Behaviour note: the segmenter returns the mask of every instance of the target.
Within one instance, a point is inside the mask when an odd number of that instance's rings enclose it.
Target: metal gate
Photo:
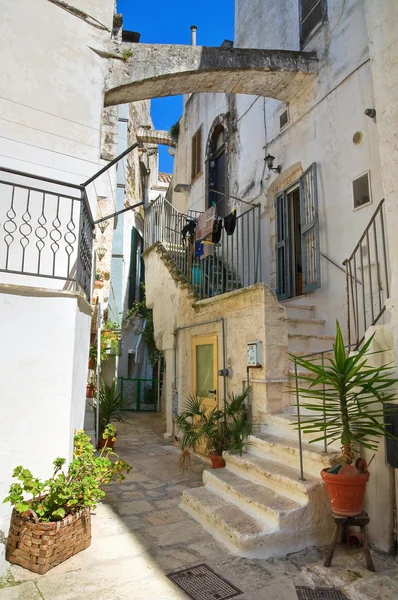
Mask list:
[[[120,392],[125,401],[125,410],[140,412],[155,412],[158,407],[158,379],[140,379],[124,378],[120,377]]]

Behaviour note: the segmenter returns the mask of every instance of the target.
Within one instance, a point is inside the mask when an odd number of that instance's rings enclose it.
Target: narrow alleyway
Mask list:
[[[171,582],[165,577],[165,573],[204,563],[243,592],[237,598],[244,600],[296,600],[295,586],[337,587],[343,590],[350,600],[392,600],[398,598],[398,562],[392,557],[372,551],[377,572],[373,574],[365,569],[362,551],[338,549],[330,570],[323,567],[324,551],[313,548],[281,559],[249,560],[231,555],[179,507],[182,491],[187,488],[201,486],[201,473],[206,464],[194,459],[190,472],[181,472],[178,467],[179,450],[172,445],[166,444],[162,436],[164,425],[160,416],[152,414],[129,415],[129,425],[118,425],[117,452],[134,466],[123,485],[109,485],[106,501],[97,509],[92,521],[93,541],[90,548],[41,576],[14,566],[10,568],[6,580],[0,584],[0,600],[174,600],[188,598]]]

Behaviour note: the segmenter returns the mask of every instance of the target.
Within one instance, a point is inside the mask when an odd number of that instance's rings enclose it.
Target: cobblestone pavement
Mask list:
[[[230,554],[179,507],[184,488],[200,486],[205,463],[195,459],[189,472],[180,472],[178,465],[179,452],[174,446],[166,444],[163,438],[164,424],[159,414],[131,414],[128,425],[119,425],[116,451],[133,466],[133,470],[121,485],[109,485],[105,503],[99,506],[92,519],[93,539],[91,547],[53,569],[45,575],[39,576],[16,566],[9,567],[5,580],[0,580],[0,600],[174,600],[187,598],[164,574],[203,562],[242,591],[239,600],[296,600],[295,586],[324,587],[339,587],[350,600],[398,600],[398,560],[385,554],[372,551],[377,573],[371,573],[366,570],[362,551],[337,548],[331,569],[322,566],[326,550],[313,548],[279,559],[245,559]]]

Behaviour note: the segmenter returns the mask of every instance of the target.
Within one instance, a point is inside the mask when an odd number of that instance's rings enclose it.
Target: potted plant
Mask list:
[[[203,448],[212,461],[212,468],[221,468],[226,465],[221,453],[227,450],[242,453],[243,449],[247,443],[247,439],[252,432],[252,424],[248,421],[245,403],[249,390],[248,389],[240,395],[231,394],[226,402],[224,410],[216,409],[209,410],[203,403],[203,398],[197,395],[189,396],[186,406],[186,410],[177,417],[176,424],[182,433],[181,444],[182,453],[180,459],[180,464],[183,468],[190,463],[190,450],[197,451]]]
[[[66,459],[58,458],[53,462],[54,468],[52,476],[44,481],[33,476],[29,470],[19,466],[14,470],[13,477],[18,479],[19,483],[14,483],[10,486],[9,493],[3,502],[10,502],[14,508],[11,516],[10,531],[7,539],[6,556],[8,561],[43,575],[50,569],[88,547],[91,542],[91,512],[106,493],[99,486],[112,481],[121,481],[125,478],[124,473],[129,473],[132,468],[109,448],[104,448],[98,456],[84,431],[75,432],[73,458],[66,470]],[[109,436],[113,432],[105,432]],[[26,499],[26,493],[31,497]]]
[[[96,346],[92,344],[89,349],[89,354],[88,369],[91,370],[95,370],[97,361],[97,348]]]
[[[95,381],[95,376],[92,376],[89,383],[87,383],[86,388],[86,398],[93,398],[95,395],[96,388]]]
[[[111,421],[116,421],[120,423],[128,423],[123,417],[122,411],[126,409],[126,404],[125,400],[121,394],[117,392],[116,380],[113,381],[111,385],[107,385],[102,379],[99,394],[99,438],[98,447],[101,448],[105,445],[109,445],[112,449],[116,438],[116,428],[111,425]],[[103,437],[103,433],[109,430],[110,426],[112,429],[113,436]]]
[[[333,349],[333,357],[326,360],[322,366],[316,358],[310,360],[292,355],[291,358],[298,367],[308,371],[308,375],[297,376],[297,386],[299,397],[309,399],[317,403],[301,403],[300,406],[314,412],[316,416],[306,415],[304,420],[294,425],[305,433],[322,433],[321,437],[311,440],[311,442],[318,442],[326,438],[328,445],[340,440],[341,446],[341,454],[332,468],[326,468],[321,471],[321,476],[326,485],[333,513],[345,516],[355,516],[361,513],[366,484],[370,477],[365,460],[356,460],[356,468],[353,463],[361,447],[376,451],[379,443],[379,438],[383,436],[394,437],[386,428],[383,421],[384,410],[383,404],[392,401],[397,396],[391,389],[398,381],[391,376],[390,366],[369,366],[368,361],[369,356],[375,353],[368,353],[374,336],[370,338],[358,352],[351,355],[346,351],[339,323],[337,321],[335,342]],[[298,380],[310,382],[309,388],[300,387]],[[347,469],[344,465],[352,465]]]

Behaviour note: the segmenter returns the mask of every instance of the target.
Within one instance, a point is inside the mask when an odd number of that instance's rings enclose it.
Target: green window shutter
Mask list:
[[[301,226],[301,244],[303,271],[303,293],[307,293],[321,286],[320,265],[319,222],[318,206],[317,175],[316,163],[313,163],[304,173],[300,179],[300,204]]]
[[[288,202],[286,193],[284,192],[279,195],[275,198],[276,248],[276,276],[277,296],[279,300],[283,300],[289,298],[290,294],[289,259],[289,234],[288,211]]]
[[[128,296],[128,309],[132,308],[134,304],[135,300],[135,286],[136,282],[137,262],[137,250],[138,234],[137,230],[133,227],[131,231],[131,242],[130,265],[129,273]]]

